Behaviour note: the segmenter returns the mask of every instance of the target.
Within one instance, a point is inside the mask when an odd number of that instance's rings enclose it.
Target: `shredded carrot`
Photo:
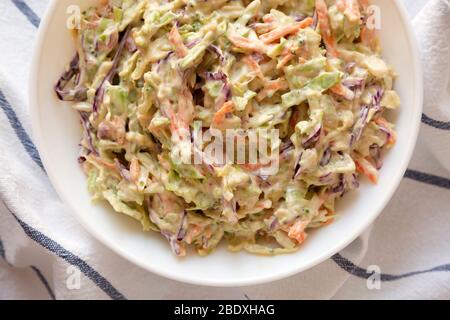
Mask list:
[[[133,182],[137,182],[138,178],[139,178],[140,168],[139,162],[137,158],[135,157],[131,160],[130,165],[130,171],[131,179]]]
[[[264,22],[269,23],[274,21],[274,20],[273,16],[269,13],[265,15],[264,15],[262,19],[263,19]]]
[[[247,38],[243,37],[239,35],[231,35],[227,37],[233,44],[236,47],[251,51],[254,51],[262,54],[267,52],[267,48],[264,44],[259,41],[255,40],[251,40]]]
[[[287,82],[283,79],[279,78],[279,79],[267,81],[265,86],[264,89],[259,92],[256,98],[258,101],[262,101],[263,99],[279,90],[287,89],[289,87],[288,86]]]
[[[334,214],[333,210],[332,210],[328,208],[324,208],[327,212],[325,216],[328,217],[333,215]],[[321,224],[324,226],[331,224],[334,220],[334,218],[329,218],[329,219]]]
[[[354,97],[355,96],[353,91],[346,87],[341,84],[336,84],[336,85],[330,88],[330,91],[349,100],[352,100]]]
[[[285,55],[283,57],[277,64],[276,69],[280,69],[284,67],[294,56],[293,54],[289,52]]]
[[[378,180],[378,176],[376,173],[376,169],[366,160],[362,158],[361,161],[355,160],[354,160],[356,168],[356,171],[368,177],[370,181],[374,184],[376,184]]]
[[[194,112],[194,105],[193,98],[192,94],[189,89],[185,87],[181,91],[181,93],[178,98],[178,103],[177,116],[180,120],[183,125],[183,127],[187,128],[190,126],[188,125],[192,120]]]
[[[327,49],[328,53],[333,57],[338,57],[338,52],[336,46],[336,41],[332,34],[329,22],[327,5],[324,0],[316,0],[316,8],[321,31],[322,37]]]
[[[279,69],[283,68],[293,57],[294,59],[294,54],[291,52],[295,52],[295,54],[300,55],[302,54],[302,48],[295,46],[291,45],[287,45],[283,50],[281,56],[283,57],[282,58],[277,64],[276,68]]]
[[[375,120],[375,122],[376,124],[384,128],[389,131],[390,135],[387,143],[389,147],[395,144],[397,139],[397,137],[396,132],[391,129],[388,123],[385,118],[381,117],[380,117]]]
[[[367,10],[367,9],[370,5],[370,0],[359,0],[359,3],[361,7],[363,10],[363,11]]]
[[[391,130],[391,136],[389,137],[388,144],[389,147],[394,145],[397,141],[397,134],[396,132]]]
[[[305,63],[306,61],[306,59],[305,58],[309,56],[307,48],[303,46],[297,46],[290,52],[294,52],[296,56],[298,56],[299,63]]]
[[[299,122],[300,118],[300,113],[298,108],[295,108],[292,114],[289,122],[289,126],[291,130],[295,130],[295,127],[298,122]]]
[[[182,40],[181,36],[178,31],[178,29],[176,25],[174,25],[171,30],[169,34],[169,40],[171,44],[175,47],[176,54],[180,57],[184,57],[187,55],[188,51],[187,47],[184,44]]]
[[[170,120],[170,129],[172,132],[176,132],[178,128],[178,123],[177,118],[174,111],[173,110],[169,105],[164,105],[166,106],[162,108],[165,114]]]
[[[108,162],[97,156],[92,156],[92,159],[100,165],[108,169],[109,169],[118,174],[118,171],[116,166],[115,163],[112,163]]]
[[[298,27],[301,29],[306,28],[310,26],[311,26],[314,21],[315,20],[311,17],[309,17],[299,22],[298,23]]]
[[[330,34],[324,34],[323,36],[324,42],[327,48],[328,54],[329,52],[332,57],[338,57],[338,52],[336,48],[336,43],[334,37]]]
[[[254,171],[259,169],[263,167],[264,166],[260,163],[253,164],[247,163],[245,164],[241,164],[240,166],[250,171]]]
[[[188,123],[191,123],[194,108],[193,103],[193,99],[192,95],[188,89],[184,87],[178,96],[178,103],[177,110],[174,109],[168,99],[164,99],[161,104],[163,113],[170,119],[170,129],[172,133],[176,133],[181,140],[189,138],[189,127]]]
[[[361,12],[360,12],[358,0],[336,0],[336,5],[339,11],[345,14],[345,15],[350,21],[355,22],[360,20],[361,16]]]
[[[252,56],[248,55],[243,58],[243,62],[247,64],[254,72],[257,77],[264,81],[265,81],[265,78],[261,69],[258,63],[254,60]]]
[[[371,49],[371,50],[376,51],[378,50],[378,44],[377,33],[375,29],[369,29],[368,27],[364,26],[361,29],[360,37],[362,43]]]
[[[186,127],[177,114],[170,108],[166,108],[166,112],[170,120],[170,131],[175,134],[177,134],[180,139],[183,141],[184,137],[182,129]]]
[[[306,28],[312,24],[313,20],[311,17],[309,17],[297,23],[291,25],[283,26],[278,27],[271,31],[267,33],[260,36],[261,41],[266,44],[268,44],[277,40],[284,36],[285,36],[292,33],[296,33],[298,30]]]
[[[270,90],[274,90],[275,91],[279,90],[286,89],[288,88],[288,84],[284,79],[280,78],[269,82],[266,88]]]
[[[224,121],[226,114],[232,112],[234,109],[234,104],[232,100],[225,102],[222,106],[215,114],[212,121],[216,125],[220,125]]]
[[[276,25],[274,23],[270,22],[266,22],[264,23],[255,23],[253,27],[256,32],[260,34],[266,33],[271,31],[276,28]]]
[[[292,226],[289,230],[288,235],[290,238],[294,239],[300,244],[306,239],[307,235],[305,231],[306,226],[307,228],[308,222],[299,220],[297,220]]]

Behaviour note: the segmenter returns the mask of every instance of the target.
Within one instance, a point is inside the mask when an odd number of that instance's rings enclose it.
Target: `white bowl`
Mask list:
[[[53,92],[54,84],[74,54],[72,39],[66,26],[67,17],[66,8],[75,3],[83,8],[98,1],[86,0],[52,0],[40,26],[31,73],[29,98],[31,111],[34,138],[48,174],[61,199],[69,205],[80,222],[95,237],[121,256],[149,271],[173,279],[194,284],[216,286],[241,286],[273,281],[308,269],[330,257],[353,241],[380,213],[395,191],[407,167],[415,144],[421,117],[422,101],[422,77],[417,48],[407,16],[399,0],[378,0],[374,2],[381,7],[382,21],[381,39],[384,58],[394,66],[399,76],[395,86],[402,100],[402,108],[393,116],[397,124],[398,141],[395,147],[387,154],[378,185],[374,186],[364,181],[358,191],[345,196],[337,207],[341,217],[331,224],[313,232],[297,253],[272,257],[255,256],[244,252],[232,253],[223,248],[206,257],[191,255],[181,259],[174,256],[165,240],[159,234],[142,231],[139,223],[121,214],[114,213],[109,207],[91,203],[86,185],[86,179],[77,162],[78,146],[81,136],[78,117],[69,104],[60,102]]]

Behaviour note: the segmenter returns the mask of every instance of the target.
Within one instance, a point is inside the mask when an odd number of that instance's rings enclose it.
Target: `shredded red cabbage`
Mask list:
[[[275,230],[275,229],[279,224],[279,222],[277,218],[275,217],[274,216],[269,226],[269,228],[271,231]]]
[[[377,144],[373,144],[369,147],[369,151],[371,158],[372,158],[375,165],[376,169],[381,169],[383,162],[382,163],[381,152],[381,148]]]
[[[258,63],[260,63],[263,59],[264,61],[264,55],[260,54],[262,53],[253,52],[251,55],[252,59],[256,61]]]
[[[56,94],[60,100],[65,101],[84,101],[87,97],[87,89],[79,84],[81,76],[81,72],[79,64],[79,57],[78,52],[74,57],[70,63],[68,70],[63,73],[54,88]],[[73,79],[74,87],[72,88],[66,88],[67,86]]]
[[[360,138],[363,130],[367,123],[368,116],[370,108],[371,107],[366,105],[361,108],[359,115],[359,117],[353,128],[353,131],[351,135],[350,142],[350,146],[353,146]]]
[[[105,83],[111,80],[115,73],[119,62],[119,59],[121,55],[126,42],[129,36],[131,28],[129,26],[123,35],[121,39],[118,47],[112,61],[113,61],[111,68],[96,90],[94,98],[93,108],[93,112],[97,112],[101,102],[102,102],[105,90]]]
[[[332,173],[330,172],[328,173],[323,175],[319,177],[319,181],[322,183],[326,183],[330,181],[332,177]]]
[[[353,188],[357,188],[359,187],[359,183],[357,175],[354,173],[352,173],[352,181],[351,181]]]
[[[301,152],[297,159],[295,163],[294,170],[294,174],[293,179],[296,179],[301,173],[301,167],[300,163],[303,153],[304,152]]]
[[[386,134],[386,143],[390,140],[392,135],[390,131],[386,128],[383,126],[378,126],[379,129]]]
[[[186,47],[190,49],[200,42],[201,39],[196,39],[194,40],[193,40],[185,45]]]
[[[215,54],[219,59],[221,63],[224,63],[225,59],[224,55],[221,49],[218,47],[214,45],[209,45],[207,49],[211,52]],[[197,40],[198,43],[201,40]]]
[[[86,143],[87,141],[89,151],[93,153],[94,155],[98,155],[98,152],[94,146],[91,134],[91,127],[89,119],[89,114],[86,112],[79,112],[82,125],[84,130],[83,130],[85,137]]]
[[[377,87],[375,95],[373,97],[372,102],[373,108],[378,112],[380,109],[381,111],[381,101],[384,94],[384,89],[380,88],[382,87]]]
[[[314,31],[317,28],[318,24],[318,17],[317,10],[315,10],[313,14],[313,21],[311,25],[311,27]]]
[[[315,146],[319,139],[321,134],[322,126],[320,123],[311,134],[305,139],[302,142],[303,147],[307,149],[309,148],[313,148]]]
[[[173,252],[174,253],[178,256],[181,254],[181,249],[179,244],[175,236],[164,230],[161,230],[161,234],[166,238],[170,245]]]
[[[363,87],[364,81],[365,83],[364,79],[352,78],[347,78],[342,81],[342,85],[343,85],[352,90],[356,89],[354,88],[359,88]]]
[[[115,46],[116,46],[118,42],[119,36],[118,32],[114,32],[110,34],[109,34],[106,40],[106,41],[102,38],[97,37],[95,40],[95,50],[99,53],[107,54],[112,51]]]
[[[205,72],[205,76],[206,80],[215,81],[219,81],[223,82],[223,85],[219,96],[216,101],[216,109],[220,108],[226,101],[230,100],[232,96],[231,87],[229,83],[228,84],[228,79],[227,75],[220,70],[216,72]]]
[[[280,152],[281,154],[286,153],[294,149],[294,146],[291,140],[288,140],[288,141],[282,144],[280,148]]]
[[[186,211],[183,211],[179,227],[177,233],[177,237],[175,238],[179,241],[182,241],[184,238],[186,234],[187,224],[187,215]]]
[[[259,184],[267,186],[271,186],[271,183],[268,181],[269,177],[270,176],[264,175],[257,175],[255,176],[261,180],[261,183]]]
[[[216,72],[205,72],[205,76],[206,80],[215,81],[226,81],[227,79],[227,75],[220,70]]]
[[[125,46],[128,51],[132,53],[134,53],[137,49],[137,47],[135,42],[133,38],[134,37],[128,37],[126,40]]]
[[[333,194],[341,193],[342,194],[345,190],[344,176],[345,175],[341,174],[339,176],[339,182],[335,185],[330,188],[330,192]]]
[[[115,165],[118,170],[121,177],[127,181],[131,181],[131,175],[129,170],[116,158],[114,160]]]
[[[174,51],[169,51],[165,57],[161,59],[156,62],[157,67],[156,67],[158,72],[160,71],[160,67],[168,61],[170,57],[174,54]]]
[[[331,156],[331,150],[328,146],[324,151],[323,156],[322,154],[322,159],[320,161],[320,166],[324,166],[328,164],[330,162]]]
[[[181,253],[181,249],[179,244],[177,240],[177,235],[175,235],[165,230],[160,230],[161,234],[166,238],[169,243],[171,247],[172,252],[179,256]],[[146,201],[150,220],[154,223],[159,227],[157,223],[159,219],[158,215],[156,213],[151,207],[149,198],[147,196]]]
[[[349,62],[344,66],[344,70],[348,73],[352,73],[351,72],[356,65],[356,63],[354,62]]]
[[[295,21],[298,22],[302,21],[307,18],[307,16],[303,14],[299,13],[301,14],[297,14],[294,18]]]

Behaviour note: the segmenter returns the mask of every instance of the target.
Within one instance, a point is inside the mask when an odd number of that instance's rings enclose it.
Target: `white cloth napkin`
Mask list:
[[[0,299],[22,298],[37,299],[149,299],[214,299],[298,299],[311,298],[326,299],[431,298],[450,299],[450,210],[448,206],[450,193],[450,105],[449,101],[450,47],[448,36],[450,29],[450,9],[448,0],[430,0],[415,19],[414,25],[421,46],[425,76],[425,103],[422,130],[414,156],[404,179],[392,200],[371,228],[340,253],[316,267],[287,279],[263,285],[240,288],[211,288],[189,285],[165,279],[143,270],[119,257],[90,236],[74,219],[68,208],[59,200],[42,168],[38,154],[30,138],[30,121],[26,105],[28,69],[37,26],[47,4],[47,0],[5,0],[0,2],[0,34],[2,41],[0,56]],[[411,18],[427,0],[405,0]],[[402,106],[405,113],[409,106]]]

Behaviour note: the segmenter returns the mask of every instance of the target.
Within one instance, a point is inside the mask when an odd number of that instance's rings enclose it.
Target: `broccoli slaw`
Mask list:
[[[224,239],[230,250],[270,255],[293,252],[306,240],[309,230],[328,224],[335,219],[335,202],[346,193],[358,187],[362,175],[376,184],[382,164],[382,153],[396,143],[396,133],[384,113],[400,107],[400,100],[393,87],[395,72],[382,58],[377,32],[371,25],[371,5],[369,0],[178,0],[107,0],[82,12],[79,25],[74,31],[76,54],[54,88],[59,99],[73,102],[73,108],[78,112],[83,132],[79,162],[87,177],[88,189],[94,201],[107,201],[115,211],[132,217],[139,221],[145,231],[156,231],[166,238],[175,255],[184,256],[190,247],[201,255],[209,255]],[[261,164],[218,163],[205,156],[204,145],[195,145],[193,136],[208,129],[258,131],[275,128],[280,133],[277,139],[266,138],[270,152],[278,156],[279,166],[275,175],[261,174]],[[180,154],[190,156],[196,153],[203,155],[201,163],[183,163],[179,161]]]

